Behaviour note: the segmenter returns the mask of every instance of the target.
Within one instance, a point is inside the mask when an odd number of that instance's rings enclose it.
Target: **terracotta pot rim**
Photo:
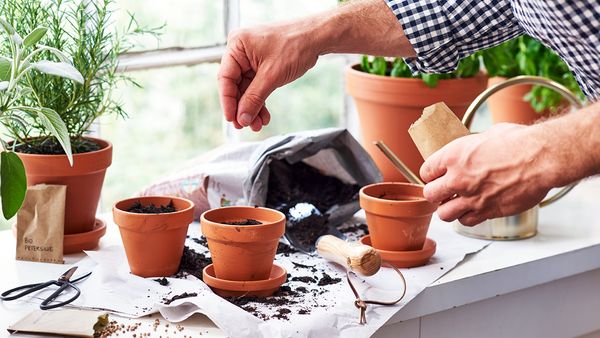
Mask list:
[[[381,182],[377,183],[370,184],[361,188],[359,192],[360,196],[369,201],[379,203],[388,203],[400,205],[409,205],[420,204],[424,202],[429,203],[424,197],[418,196],[414,196],[418,199],[406,200],[394,200],[375,197],[367,194],[364,190],[368,189],[375,186],[407,186],[419,188],[423,186],[416,184],[404,182]]]
[[[185,198],[173,196],[165,195],[155,195],[151,196],[143,196],[131,198],[124,199],[117,202],[113,205],[113,210],[114,212],[126,215],[129,217],[141,218],[152,217],[158,217],[171,216],[192,212],[195,206],[191,200]],[[140,201],[144,200],[149,201],[159,199],[166,199],[178,200],[186,203],[189,205],[184,209],[178,210],[174,212],[168,213],[153,213],[153,214],[135,213],[129,212],[124,210],[119,207],[120,204],[124,204],[133,201]]]
[[[89,137],[82,137],[85,139],[91,140],[97,143],[101,146],[101,149],[89,152],[79,153],[73,154],[74,161],[78,158],[96,155],[100,153],[110,151],[113,147],[112,143],[107,140],[99,138]],[[66,157],[66,154],[32,154],[19,152],[15,152],[20,156],[25,156],[31,158],[42,158],[40,159],[49,158],[53,158]]]
[[[240,225],[233,225],[220,223],[209,219],[205,216],[210,215],[210,213],[215,210],[229,210],[238,209],[253,210],[258,209],[267,211],[280,216],[276,221],[266,222],[260,222],[263,224],[251,225],[243,225],[242,227],[249,230],[252,229],[258,229],[285,221],[285,215],[279,211],[269,208],[262,207],[244,206],[230,206],[226,207],[222,207],[208,210],[201,214],[201,220],[207,223],[212,225],[221,227],[230,228],[240,227]]]
[[[413,83],[419,81],[417,82],[422,82],[423,80],[419,78],[412,78],[396,77],[377,75],[364,72],[356,68],[360,67],[360,63],[354,63],[356,64],[351,64],[346,67],[346,74],[353,76],[362,77],[366,79],[371,79],[376,80],[393,82],[397,83],[402,82],[409,82]],[[483,77],[488,78],[487,72],[480,71],[477,75],[470,77],[459,78],[449,79],[440,79],[439,81],[440,83],[445,82],[449,83],[456,82],[471,80],[475,79],[477,80]]]

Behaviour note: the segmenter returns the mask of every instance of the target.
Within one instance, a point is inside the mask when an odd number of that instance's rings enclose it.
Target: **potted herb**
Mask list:
[[[409,136],[407,128],[421,116],[423,108],[437,102],[443,101],[461,118],[469,104],[486,88],[487,78],[480,70],[480,62],[477,54],[461,60],[455,72],[447,74],[424,74],[412,75],[408,67],[403,60],[397,58],[392,61],[388,61],[382,57],[374,57],[363,56],[361,64],[355,64],[346,69],[346,89],[353,98],[358,111],[361,128],[362,143],[382,172],[385,181],[406,181],[384,155],[373,145],[374,141],[383,140],[414,172],[418,172],[423,160]]]
[[[65,160],[67,167],[73,163],[70,140],[65,124],[57,112],[50,108],[39,105],[35,102],[23,102],[23,98],[33,92],[27,79],[35,74],[47,74],[51,76],[62,77],[68,82],[83,82],[82,76],[70,63],[67,56],[58,50],[38,43],[46,34],[47,28],[40,26],[34,28],[26,34],[22,35],[4,18],[0,18],[1,29],[6,35],[5,43],[8,56],[0,56],[0,122],[10,131],[27,129],[27,118],[34,118],[57,141],[57,145],[65,154]],[[27,180],[24,166],[19,156],[15,154],[19,142],[6,142],[0,138],[0,198],[2,202],[2,211],[4,219],[10,219],[15,215],[22,205],[26,192]],[[46,52],[50,53],[60,60],[56,62],[39,57]]]
[[[486,70],[490,77],[489,82],[490,86],[501,82],[507,79],[521,75],[531,75],[545,77],[562,84],[583,99],[583,95],[572,73],[558,55],[533,38],[524,35],[482,52],[481,53]],[[492,115],[493,123],[508,122],[530,124],[541,117],[557,112],[564,102],[561,95],[551,89],[539,86],[525,85],[511,86],[491,96],[487,102]]]
[[[82,75],[81,84],[73,84],[70,80],[49,76],[41,72],[30,72],[23,80],[31,90],[20,96],[17,102],[23,105],[37,105],[55,111],[64,122],[73,153],[73,166],[69,166],[68,156],[60,146],[60,141],[39,115],[29,114],[22,116],[23,124],[4,123],[14,141],[13,149],[22,160],[28,177],[28,184],[46,183],[67,185],[65,219],[65,235],[89,233],[94,229],[96,212],[105,173],[112,160],[112,145],[107,141],[86,136],[93,122],[100,116],[110,114],[121,116],[125,114],[120,104],[111,95],[117,83],[129,79],[124,75],[116,72],[118,55],[133,47],[129,41],[132,34],[144,33],[136,25],[133,18],[127,30],[121,34],[112,30],[109,6],[113,5],[113,0],[93,1],[58,1],[24,0],[3,2],[0,6],[0,11],[6,14],[11,22],[20,24],[16,26],[18,34],[35,26],[49,27],[40,42],[47,46],[44,51],[32,57],[32,62],[45,57],[54,61],[65,61],[53,50],[58,49],[72,56],[72,64]]]
[[[123,200],[116,203],[113,208],[113,219],[118,226],[125,249],[129,265],[132,273],[142,277],[162,277],[174,275],[178,270],[183,251],[188,228],[194,218],[194,203],[184,198],[160,196],[149,196]]]

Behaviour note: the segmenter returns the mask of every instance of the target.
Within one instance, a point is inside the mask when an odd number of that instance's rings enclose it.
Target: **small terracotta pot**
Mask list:
[[[487,76],[482,73],[472,78],[440,80],[436,88],[428,88],[421,79],[401,78],[369,74],[361,71],[359,65],[354,65],[346,69],[346,89],[353,98],[358,111],[361,129],[361,142],[382,172],[384,181],[406,182],[406,180],[383,154],[373,145],[374,141],[383,140],[399,158],[414,172],[418,173],[423,160],[408,132],[409,127],[420,117],[424,107],[441,101],[445,102],[461,120],[469,104],[487,87]]]
[[[215,209],[204,212],[201,216],[201,225],[202,233],[206,237],[214,266],[215,277],[232,281],[251,281],[268,279],[270,275],[279,240],[285,231],[285,216],[280,212],[272,209],[256,207],[235,206]],[[259,225],[233,225],[221,224],[225,222],[240,221],[240,220],[252,219],[263,223]]]
[[[397,251],[422,250],[425,241],[432,214],[438,207],[430,203],[423,197],[423,186],[407,183],[386,182],[365,186],[360,191],[360,204],[366,213],[366,220],[374,249]]]
[[[100,144],[101,150],[73,155],[73,167],[70,166],[66,155],[46,155],[17,153],[23,162],[26,171],[28,187],[41,183],[67,185],[66,197],[64,233],[66,235],[88,232],[93,230],[96,220],[96,213],[106,170],[110,166],[112,159],[112,144],[104,140],[92,138],[86,138]]]
[[[119,228],[130,268],[133,274],[143,277],[155,277],[170,276],[177,273],[183,250],[189,224],[193,222],[194,208],[193,202],[183,198],[163,196],[148,196],[127,199],[116,203],[113,208],[113,218]],[[143,206],[152,203],[156,205],[166,205],[172,200],[176,211],[172,213],[148,214],[132,213],[126,211],[138,200]]]
[[[546,111],[538,113],[534,110],[529,102],[524,100],[524,96],[531,91],[533,85],[526,84],[510,86],[499,91],[488,98],[487,102],[491,115],[493,124],[505,122],[529,125],[535,123],[538,119],[546,118],[551,115],[550,111]],[[488,87],[506,81],[505,77],[493,77],[488,79]]]

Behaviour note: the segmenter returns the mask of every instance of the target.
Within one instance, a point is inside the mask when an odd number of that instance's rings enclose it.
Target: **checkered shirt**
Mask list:
[[[534,37],[559,54],[572,71],[586,96],[592,100],[600,100],[600,0],[384,0],[399,20],[406,35],[417,54],[416,58],[406,59],[413,72],[434,72],[439,73],[450,72],[456,69],[459,60],[477,51],[494,46],[524,33]]]

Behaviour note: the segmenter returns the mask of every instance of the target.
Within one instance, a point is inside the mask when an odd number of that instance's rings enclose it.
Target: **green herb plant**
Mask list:
[[[562,84],[583,100],[584,96],[573,75],[566,65],[557,54],[530,36],[523,35],[481,52],[483,61],[489,75],[509,78],[521,75],[531,75],[545,77]],[[559,107],[563,97],[551,89],[535,85],[530,92],[524,97],[531,105],[536,112],[541,112]]]
[[[0,0],[0,12],[4,13],[14,22],[19,22],[18,29],[25,30],[41,25],[49,28],[44,41],[47,46],[58,49],[72,56],[74,66],[83,76],[82,84],[74,84],[66,79],[51,77],[42,73],[30,73],[25,80],[32,90],[21,97],[19,102],[34,104],[54,110],[64,121],[73,146],[73,153],[78,153],[97,150],[99,146],[84,138],[97,118],[103,115],[127,116],[121,104],[112,94],[117,84],[124,82],[138,86],[127,74],[117,71],[118,56],[131,50],[134,46],[133,40],[135,36],[146,34],[157,35],[162,26],[151,29],[140,27],[132,14],[127,26],[121,29],[115,28],[111,19],[112,8],[115,4],[114,0],[83,1],[78,0]],[[20,145],[19,151],[38,153],[50,151],[54,153],[62,153],[61,147],[43,147],[44,145],[56,143],[53,134],[38,116],[29,116],[25,125],[9,126],[8,130],[10,134]],[[47,53],[38,56],[56,59],[55,55]]]
[[[31,105],[23,104],[23,98],[34,92],[26,78],[35,74],[43,74],[76,82],[83,83],[83,77],[72,65],[68,57],[57,49],[48,46],[37,44],[47,33],[47,28],[39,26],[32,30],[23,38],[5,18],[0,18],[0,23],[2,30],[7,36],[5,42],[9,48],[8,56],[0,56],[0,122],[9,128],[27,128],[27,119],[34,119],[42,125],[48,133],[57,139],[72,165],[72,157],[70,140],[66,125],[56,111],[50,108],[39,105]],[[0,158],[0,198],[2,202],[2,214],[7,219],[12,218],[20,208],[24,200],[27,184],[25,171],[22,161],[14,152],[17,142],[8,143],[0,138],[1,147]],[[59,61],[48,60],[37,57],[46,52],[55,56]]]
[[[472,77],[478,74],[480,70],[480,62],[478,54],[474,54],[463,59],[459,63],[458,68],[454,72],[441,74],[421,74],[413,75],[407,64],[400,58],[396,58],[389,62],[383,57],[378,56],[374,57],[365,55],[362,56],[361,65],[361,70],[368,73],[377,75],[408,78],[421,78],[426,85],[431,88],[435,88],[440,80],[446,79],[465,78]]]

